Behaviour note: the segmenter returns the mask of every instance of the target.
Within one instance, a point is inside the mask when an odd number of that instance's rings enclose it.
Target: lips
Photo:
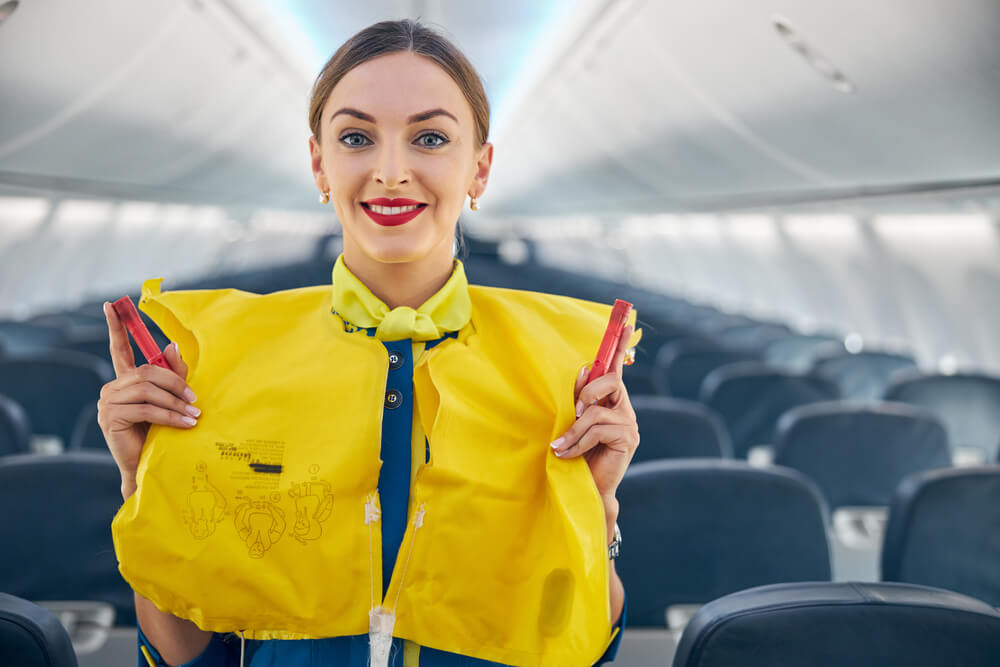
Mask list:
[[[363,210],[374,222],[382,226],[396,226],[404,224],[417,216],[428,205],[415,200],[404,198],[374,198],[361,203]]]

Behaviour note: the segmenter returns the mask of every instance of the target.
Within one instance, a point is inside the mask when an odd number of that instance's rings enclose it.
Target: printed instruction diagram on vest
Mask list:
[[[289,515],[294,517],[290,532],[298,543],[305,545],[320,538],[323,533],[323,524],[332,514],[334,502],[333,488],[329,481],[320,478],[320,466],[315,463],[308,464],[308,470],[292,471],[284,467],[285,441],[250,439],[239,442],[214,442],[216,460],[198,461],[195,465],[182,516],[193,538],[200,540],[215,536],[218,526],[231,516],[236,535],[245,545],[249,558],[260,559],[287,533]],[[235,490],[235,496],[229,501],[218,487]],[[295,477],[288,479],[287,473],[297,473]]]

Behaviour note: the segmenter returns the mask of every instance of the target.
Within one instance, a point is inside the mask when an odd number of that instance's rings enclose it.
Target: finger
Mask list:
[[[574,402],[578,399],[581,392],[586,383],[586,378],[590,367],[585,365],[579,372],[574,385]]]
[[[628,325],[624,328],[618,343],[614,358],[611,366],[619,376],[622,374],[624,362],[629,345],[634,329],[634,325]]]
[[[109,329],[110,348],[111,358],[116,375],[120,377],[127,371],[135,368],[134,354],[129,342],[127,329],[120,320],[111,303],[105,302],[103,307]]]
[[[196,418],[200,416],[201,410],[170,392],[149,382],[145,382],[132,385],[107,397],[107,404],[112,405],[139,404],[146,403],[174,411],[181,415],[190,415]]]
[[[177,374],[161,367],[148,364],[144,364],[128,373],[120,379],[105,386],[111,394],[119,392],[132,385],[148,382],[162,388],[189,403],[195,402],[196,396],[188,384]]]
[[[555,451],[555,455],[562,459],[570,459],[581,455],[601,444],[625,456],[629,456],[629,449],[628,438],[630,431],[628,426],[617,424],[598,424],[592,426],[575,442]]]
[[[623,425],[628,423],[619,413],[609,408],[598,406],[589,406],[578,420],[561,436],[551,443],[551,447],[557,452],[567,449],[581,437],[592,426],[600,424],[619,424]]]
[[[171,342],[163,352],[169,364],[176,374],[185,380],[188,373],[188,366],[183,360],[180,355],[178,346],[176,342]]]
[[[579,417],[587,407],[602,401],[609,407],[617,407],[621,402],[619,392],[624,391],[624,387],[620,374],[608,373],[594,380],[585,386],[581,391],[576,406]]]
[[[135,404],[110,404],[105,408],[99,410],[99,416],[106,425],[109,433],[131,429],[136,423],[144,423],[157,424],[187,429],[196,425],[198,421],[194,417],[147,403],[139,403]]]

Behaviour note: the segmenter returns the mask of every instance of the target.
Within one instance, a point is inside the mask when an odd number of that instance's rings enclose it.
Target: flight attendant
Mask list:
[[[385,345],[389,361],[381,429],[381,467],[377,481],[381,504],[383,588],[388,586],[406,529],[410,490],[416,470],[430,459],[430,445],[414,410],[414,370],[424,355],[469,327],[472,305],[463,266],[452,254],[456,225],[467,196],[474,211],[486,187],[494,150],[488,139],[489,107],[479,76],[462,53],[444,37],[414,21],[380,22],[354,35],[333,56],[316,78],[309,114],[312,170],[322,203],[331,202],[342,225],[344,248],[333,269],[332,313],[349,333],[371,337]],[[137,466],[150,423],[195,430],[201,414],[176,342],[164,351],[175,373],[148,364],[136,368],[125,330],[110,306],[105,304],[117,379],[104,386],[99,404],[99,423],[122,474],[122,493],[126,499],[135,492]],[[160,611],[152,602],[136,593],[140,664],[209,666],[324,665],[359,667],[373,664],[370,634],[319,639],[244,641],[234,634],[203,631],[190,621]],[[586,384],[586,368],[581,369],[572,388],[577,421],[551,444],[550,455],[562,460],[584,456],[604,507],[607,536],[615,535],[608,557],[616,556],[618,504],[614,494],[639,441],[635,416],[620,375],[634,327],[627,326],[610,373]],[[447,652],[391,637],[387,663],[399,667],[443,667],[505,664]],[[624,590],[611,562],[607,581],[613,626],[598,664],[614,659],[624,623]],[[304,539],[321,527],[305,516],[286,529]],[[265,552],[269,545],[257,542],[253,547]]]

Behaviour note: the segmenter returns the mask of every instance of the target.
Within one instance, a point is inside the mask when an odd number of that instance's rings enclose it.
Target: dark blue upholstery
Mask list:
[[[724,347],[748,351],[758,356],[762,356],[768,344],[795,335],[787,325],[772,323],[755,323],[730,326],[714,334],[713,338],[721,343]]]
[[[51,434],[61,437],[64,443],[68,443],[81,412],[88,404],[97,402],[102,385],[114,378],[114,371],[109,363],[83,354],[62,350],[51,350],[28,358],[0,360],[0,394],[6,394],[20,403],[28,414],[34,434]]]
[[[631,396],[631,402],[636,414],[640,435],[640,445],[632,460],[633,464],[646,461],[675,458],[692,458],[731,457],[732,450],[728,434],[720,418],[700,403],[678,399],[656,396]]]
[[[705,605],[694,615],[684,632],[674,658],[673,667],[797,667],[802,666],[865,667],[996,667],[1000,662],[1000,612],[979,601],[941,589],[901,584],[820,582],[771,585],[735,593]]]
[[[30,421],[26,413],[19,403],[7,396],[0,394],[0,456],[23,453],[28,453],[30,444],[31,430]]]
[[[623,535],[622,550],[616,568],[628,593],[628,625],[665,627],[665,608],[678,604],[699,604],[751,586],[790,581],[827,580],[831,577],[826,508],[817,488],[798,472],[782,468],[759,469],[742,462],[714,459],[690,459],[638,463],[629,468],[617,492],[621,510],[618,519]]]
[[[68,634],[55,616],[44,608],[13,595],[0,592],[0,665],[12,667],[77,667],[78,663]]]
[[[13,357],[34,354],[55,346],[65,338],[66,332],[62,328],[25,322],[11,321],[0,321],[0,339],[3,343],[5,355]]]
[[[716,369],[706,377],[702,385],[700,400],[719,414],[726,425],[733,443],[734,456],[744,459],[753,446],[774,444],[776,424],[783,413],[792,408],[801,405],[840,398],[835,384],[825,379],[801,375],[779,369],[762,362],[743,362]]]
[[[71,451],[86,450],[96,451],[111,454],[98,421],[98,407],[96,402],[84,408],[81,413],[70,440],[66,449]]]
[[[813,363],[811,371],[815,375],[829,379],[837,384],[844,398],[860,400],[877,400],[883,396],[892,376],[899,371],[916,369],[916,363],[913,358],[905,355],[875,351],[865,351],[854,354],[843,351],[839,353],[823,356]]]
[[[766,345],[764,352],[764,359],[777,366],[803,372],[811,367],[814,359],[823,354],[844,352],[843,337],[832,334],[797,334],[771,341]]]
[[[666,344],[657,354],[653,377],[661,394],[691,400],[698,400],[701,385],[708,374],[719,367],[736,362],[752,360],[758,358],[754,353],[729,349],[704,339],[681,339]]]
[[[912,476],[902,483],[892,501],[882,552],[882,578],[887,581],[900,581],[940,587],[970,595],[1000,607],[1000,465],[992,465],[932,471]]]
[[[951,454],[943,425],[931,414],[919,408],[899,403],[861,404],[844,400],[799,406],[785,413],[779,422],[773,460],[775,464],[797,469],[818,484],[831,508],[846,506],[887,506],[899,483],[910,474],[929,469],[951,466]]]
[[[116,607],[116,625],[135,627],[134,599],[130,588],[119,574],[110,531],[111,521],[122,503],[120,474],[114,460],[107,455],[91,452],[73,452],[55,456],[21,455],[0,458],[0,506],[18,510],[8,514],[4,528],[4,545],[0,552],[0,589],[31,600],[83,600],[108,602]]]
[[[997,455],[997,444],[1000,439],[1000,378],[974,374],[944,375],[926,375],[912,374],[894,380],[885,393],[885,400],[899,401],[921,406],[929,410],[941,419],[949,433],[949,439],[953,448],[977,448],[983,452],[985,461],[992,461]]]

